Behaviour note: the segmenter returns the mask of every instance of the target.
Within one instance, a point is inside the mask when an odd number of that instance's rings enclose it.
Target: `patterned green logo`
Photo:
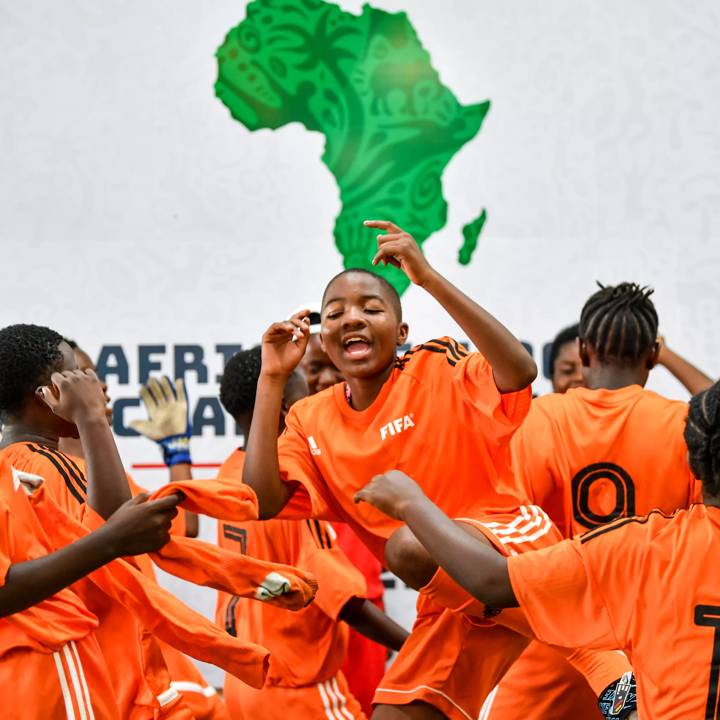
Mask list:
[[[309,130],[324,133],[326,143],[322,159],[337,181],[342,207],[334,226],[334,239],[346,267],[364,267],[382,274],[402,293],[409,283],[405,275],[392,266],[371,268],[370,262],[375,253],[377,232],[363,227],[364,219],[391,219],[414,236],[420,245],[447,222],[447,204],[442,194],[442,175],[449,161],[462,146],[476,136],[489,109],[490,101],[462,107],[451,91],[442,84],[405,13],[392,14],[365,5],[359,17],[323,0],[256,0],[247,6],[246,19],[230,31],[218,51],[218,76],[214,90],[235,119],[251,130],[272,129],[297,121]],[[458,261],[468,264],[487,216],[485,211],[463,228],[464,241]]]

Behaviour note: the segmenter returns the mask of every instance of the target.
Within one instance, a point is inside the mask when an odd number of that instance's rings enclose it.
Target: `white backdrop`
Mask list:
[[[214,96],[215,52],[228,30],[245,16],[244,1],[188,1],[0,0],[0,236],[3,250],[1,323],[34,322],[49,325],[76,339],[96,358],[101,346],[121,345],[129,366],[126,383],[110,375],[110,392],[116,399],[137,396],[139,345],[165,345],[155,356],[164,372],[173,373],[173,348],[181,343],[202,346],[209,371],[206,384],[189,372],[187,379],[193,397],[213,397],[222,363],[216,344],[255,344],[268,323],[321,293],[325,281],[341,267],[331,236],[340,201],[335,181],[320,160],[324,139],[298,125],[250,134]],[[538,350],[561,327],[575,320],[596,279],[611,283],[626,279],[654,285],[663,330],[671,345],[713,374],[718,372],[720,298],[715,287],[720,272],[720,73],[720,6],[715,2],[549,0],[545,2],[486,0],[374,0],[375,7],[406,11],[442,80],[464,104],[491,99],[492,107],[479,135],[456,155],[443,175],[449,222],[424,245],[429,259]],[[412,287],[403,297],[414,342],[458,330],[422,291]],[[471,265],[456,264],[461,226],[486,207],[488,219]],[[196,461],[220,461],[237,442],[231,435],[217,437],[209,426],[194,447]],[[140,438],[119,438],[127,466],[157,462],[155,447]],[[663,370],[654,372],[650,385],[674,397],[686,396]],[[138,480],[152,486],[164,480],[163,470],[134,470]],[[180,588],[188,600],[209,611],[212,597]],[[359,13],[361,1],[341,0],[342,8]]]

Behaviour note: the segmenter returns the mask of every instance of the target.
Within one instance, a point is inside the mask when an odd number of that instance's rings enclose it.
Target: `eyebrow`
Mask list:
[[[361,296],[361,300],[378,300],[384,303],[387,301],[380,295],[376,294],[366,294]],[[334,302],[341,302],[347,299],[343,297],[334,297],[326,300],[324,305],[326,306]]]

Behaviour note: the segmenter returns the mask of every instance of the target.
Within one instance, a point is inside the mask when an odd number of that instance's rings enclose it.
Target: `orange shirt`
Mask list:
[[[511,512],[525,499],[516,498],[510,464],[509,440],[528,412],[531,395],[529,387],[519,392],[501,394],[496,387],[491,366],[479,352],[470,353],[451,338],[440,338],[411,349],[398,362],[371,406],[359,412],[347,402],[343,383],[297,402],[290,410],[278,448],[282,479],[302,483],[279,517],[296,518],[314,517],[347,522],[381,562],[386,539],[400,524],[366,503],[354,504],[353,495],[376,475],[396,468],[415,478],[429,497],[452,517],[485,515],[488,511]]]
[[[267,647],[272,654],[267,684],[285,687],[298,687],[315,684],[335,677],[344,662],[347,650],[348,627],[338,620],[339,613],[351,597],[366,597],[366,585],[361,573],[353,566],[336,544],[334,529],[327,523],[316,520],[290,521],[278,519],[260,522],[234,523],[218,523],[218,543],[221,547],[264,560],[296,566],[313,574],[318,579],[318,591],[313,603],[294,613],[262,603],[219,592],[216,622],[231,634]],[[225,461],[218,475],[224,478],[241,478],[245,452],[237,450]]]
[[[687,403],[667,399],[636,385],[614,390],[577,388],[563,394],[550,394],[534,400],[527,418],[512,440],[513,470],[532,501],[544,508],[566,536],[604,525],[618,518],[647,513],[656,508],[669,512],[688,506],[695,496],[696,481],[689,470],[683,432],[687,410]]]
[[[65,588],[49,598],[22,611],[0,619],[0,657],[13,649],[22,647],[47,652],[57,651],[71,640],[78,640],[86,636],[98,626],[97,618],[71,589]],[[14,468],[0,452],[0,586],[4,584],[8,571],[13,564],[35,559],[55,550],[33,512],[20,482],[21,478],[33,479],[33,475]]]
[[[508,566],[514,592],[538,639],[561,646],[624,650],[628,654],[638,681],[639,717],[671,719],[714,717],[718,706],[718,676],[720,672],[720,571],[717,559],[720,555],[720,508],[695,505],[670,517],[655,512],[645,517],[619,520],[608,526],[539,551],[508,558]]]

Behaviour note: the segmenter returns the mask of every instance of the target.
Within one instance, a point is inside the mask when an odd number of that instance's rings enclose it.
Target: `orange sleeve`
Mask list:
[[[508,568],[513,591],[537,638],[547,643],[567,647],[582,647],[598,649],[623,649],[623,644],[616,636],[612,620],[603,600],[603,593],[597,588],[589,571],[578,540],[565,540],[551,547],[521,554],[508,558]],[[614,586],[613,592],[625,593],[619,586]]]
[[[508,563],[510,578],[516,597],[525,613],[532,628],[540,640],[565,647],[582,647],[594,649],[625,650],[629,644],[635,615],[634,599],[639,593],[640,586],[648,581],[644,571],[646,551],[650,544],[648,517],[619,520],[575,538],[536,552],[530,552],[509,558]]]
[[[492,420],[500,435],[511,433],[520,426],[529,411],[532,395],[530,386],[516,392],[502,393],[497,388],[492,367],[480,352],[467,353],[454,365],[454,379],[462,385],[467,400],[486,417]]]
[[[329,520],[338,520],[331,511],[325,482],[312,457],[307,437],[303,431],[299,418],[292,407],[286,418],[286,427],[278,441],[278,456],[281,478],[286,483],[299,483],[289,501],[277,518],[298,520],[310,518],[323,518]]]
[[[314,575],[318,582],[318,591],[315,598],[315,605],[332,619],[337,621],[342,608],[353,597],[367,598],[367,588],[365,580],[361,572],[355,568],[337,544],[335,531],[328,523],[317,520],[308,520],[298,523],[300,535],[300,555],[298,565]]]

